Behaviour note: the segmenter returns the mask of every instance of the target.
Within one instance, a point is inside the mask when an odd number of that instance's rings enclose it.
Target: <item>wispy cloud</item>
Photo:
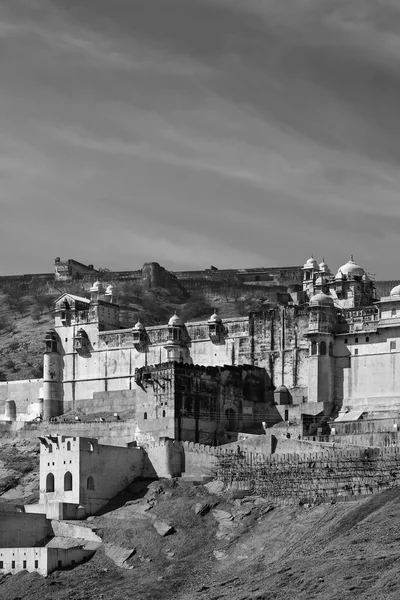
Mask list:
[[[130,0],[84,0],[15,0],[0,5],[0,126],[2,146],[0,157],[0,204],[8,225],[2,225],[0,240],[6,250],[17,226],[29,251],[10,256],[4,272],[48,269],[53,252],[114,268],[134,268],[147,259],[166,261],[170,267],[199,267],[214,263],[221,265],[291,264],[305,260],[310,252],[324,254],[333,270],[353,251],[364,266],[384,277],[395,277],[400,206],[398,202],[400,154],[398,108],[400,101],[400,5],[384,0],[377,5],[371,0],[350,2],[226,0]],[[20,224],[20,214],[26,215],[27,223]]]

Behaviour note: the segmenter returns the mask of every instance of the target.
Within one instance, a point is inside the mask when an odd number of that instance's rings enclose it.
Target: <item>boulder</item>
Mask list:
[[[206,514],[210,511],[211,507],[209,503],[205,502],[197,502],[194,507],[194,511],[196,515],[198,515],[202,516]]]
[[[175,531],[174,527],[171,525],[163,521],[157,520],[153,523],[153,525],[159,535],[163,537],[174,533]]]
[[[223,482],[219,481],[212,481],[204,485],[204,486],[208,491],[211,494],[217,495],[219,496],[223,494],[225,486]]]

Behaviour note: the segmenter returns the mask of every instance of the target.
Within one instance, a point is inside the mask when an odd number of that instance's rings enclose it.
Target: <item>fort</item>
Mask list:
[[[72,261],[56,261],[56,277],[60,279],[86,278],[90,287],[90,299],[65,292],[55,302],[54,325],[44,339],[43,379],[0,383],[0,433],[4,439],[41,439],[40,504],[30,509],[51,519],[81,518],[93,514],[135,477],[215,478],[234,489],[264,496],[280,503],[341,501],[354,499],[399,485],[400,361],[400,287],[395,280],[390,290],[382,285],[385,296],[353,257],[332,273],[324,260],[319,263],[311,256],[301,268],[238,270],[170,274],[154,262],[132,275],[148,286],[181,286],[187,292],[216,280],[222,285],[232,284],[232,276],[243,285],[279,288],[273,303],[246,316],[225,318],[214,311],[207,320],[185,322],[175,313],[166,324],[147,327],[139,321],[130,329],[122,328],[113,281],[123,274],[106,274]]]

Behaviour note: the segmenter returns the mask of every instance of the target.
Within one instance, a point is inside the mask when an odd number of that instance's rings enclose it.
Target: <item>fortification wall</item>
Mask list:
[[[249,493],[262,496],[276,503],[286,504],[334,502],[339,501],[349,501],[391,488],[400,486],[400,447],[361,449],[363,448],[342,449],[320,446],[320,452],[270,455],[247,452],[239,452],[230,448],[205,446],[191,443],[167,440],[161,444],[155,444],[147,451],[150,456],[158,455],[159,465],[168,454],[168,468],[164,473],[177,471],[178,459],[182,459],[182,473],[189,477],[199,477],[209,476],[223,481],[228,487],[245,490]]]

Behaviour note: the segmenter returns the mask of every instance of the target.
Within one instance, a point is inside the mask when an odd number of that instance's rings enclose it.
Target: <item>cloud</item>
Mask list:
[[[227,0],[114,0],[111,6],[108,0],[15,0],[0,6],[0,123],[3,151],[0,155],[0,205],[7,208],[0,242],[6,250],[12,239],[12,228],[23,229],[22,243],[35,249],[7,258],[6,270],[47,270],[49,246],[54,252],[114,268],[138,267],[146,258],[194,267],[216,262],[221,265],[291,264],[305,261],[311,251],[325,256],[332,269],[345,261],[352,250],[362,264],[393,278],[400,211],[398,200],[400,155],[398,113],[400,90],[398,29],[400,6],[383,0],[377,13],[371,0],[344,2]],[[20,223],[22,213],[29,222]]]

